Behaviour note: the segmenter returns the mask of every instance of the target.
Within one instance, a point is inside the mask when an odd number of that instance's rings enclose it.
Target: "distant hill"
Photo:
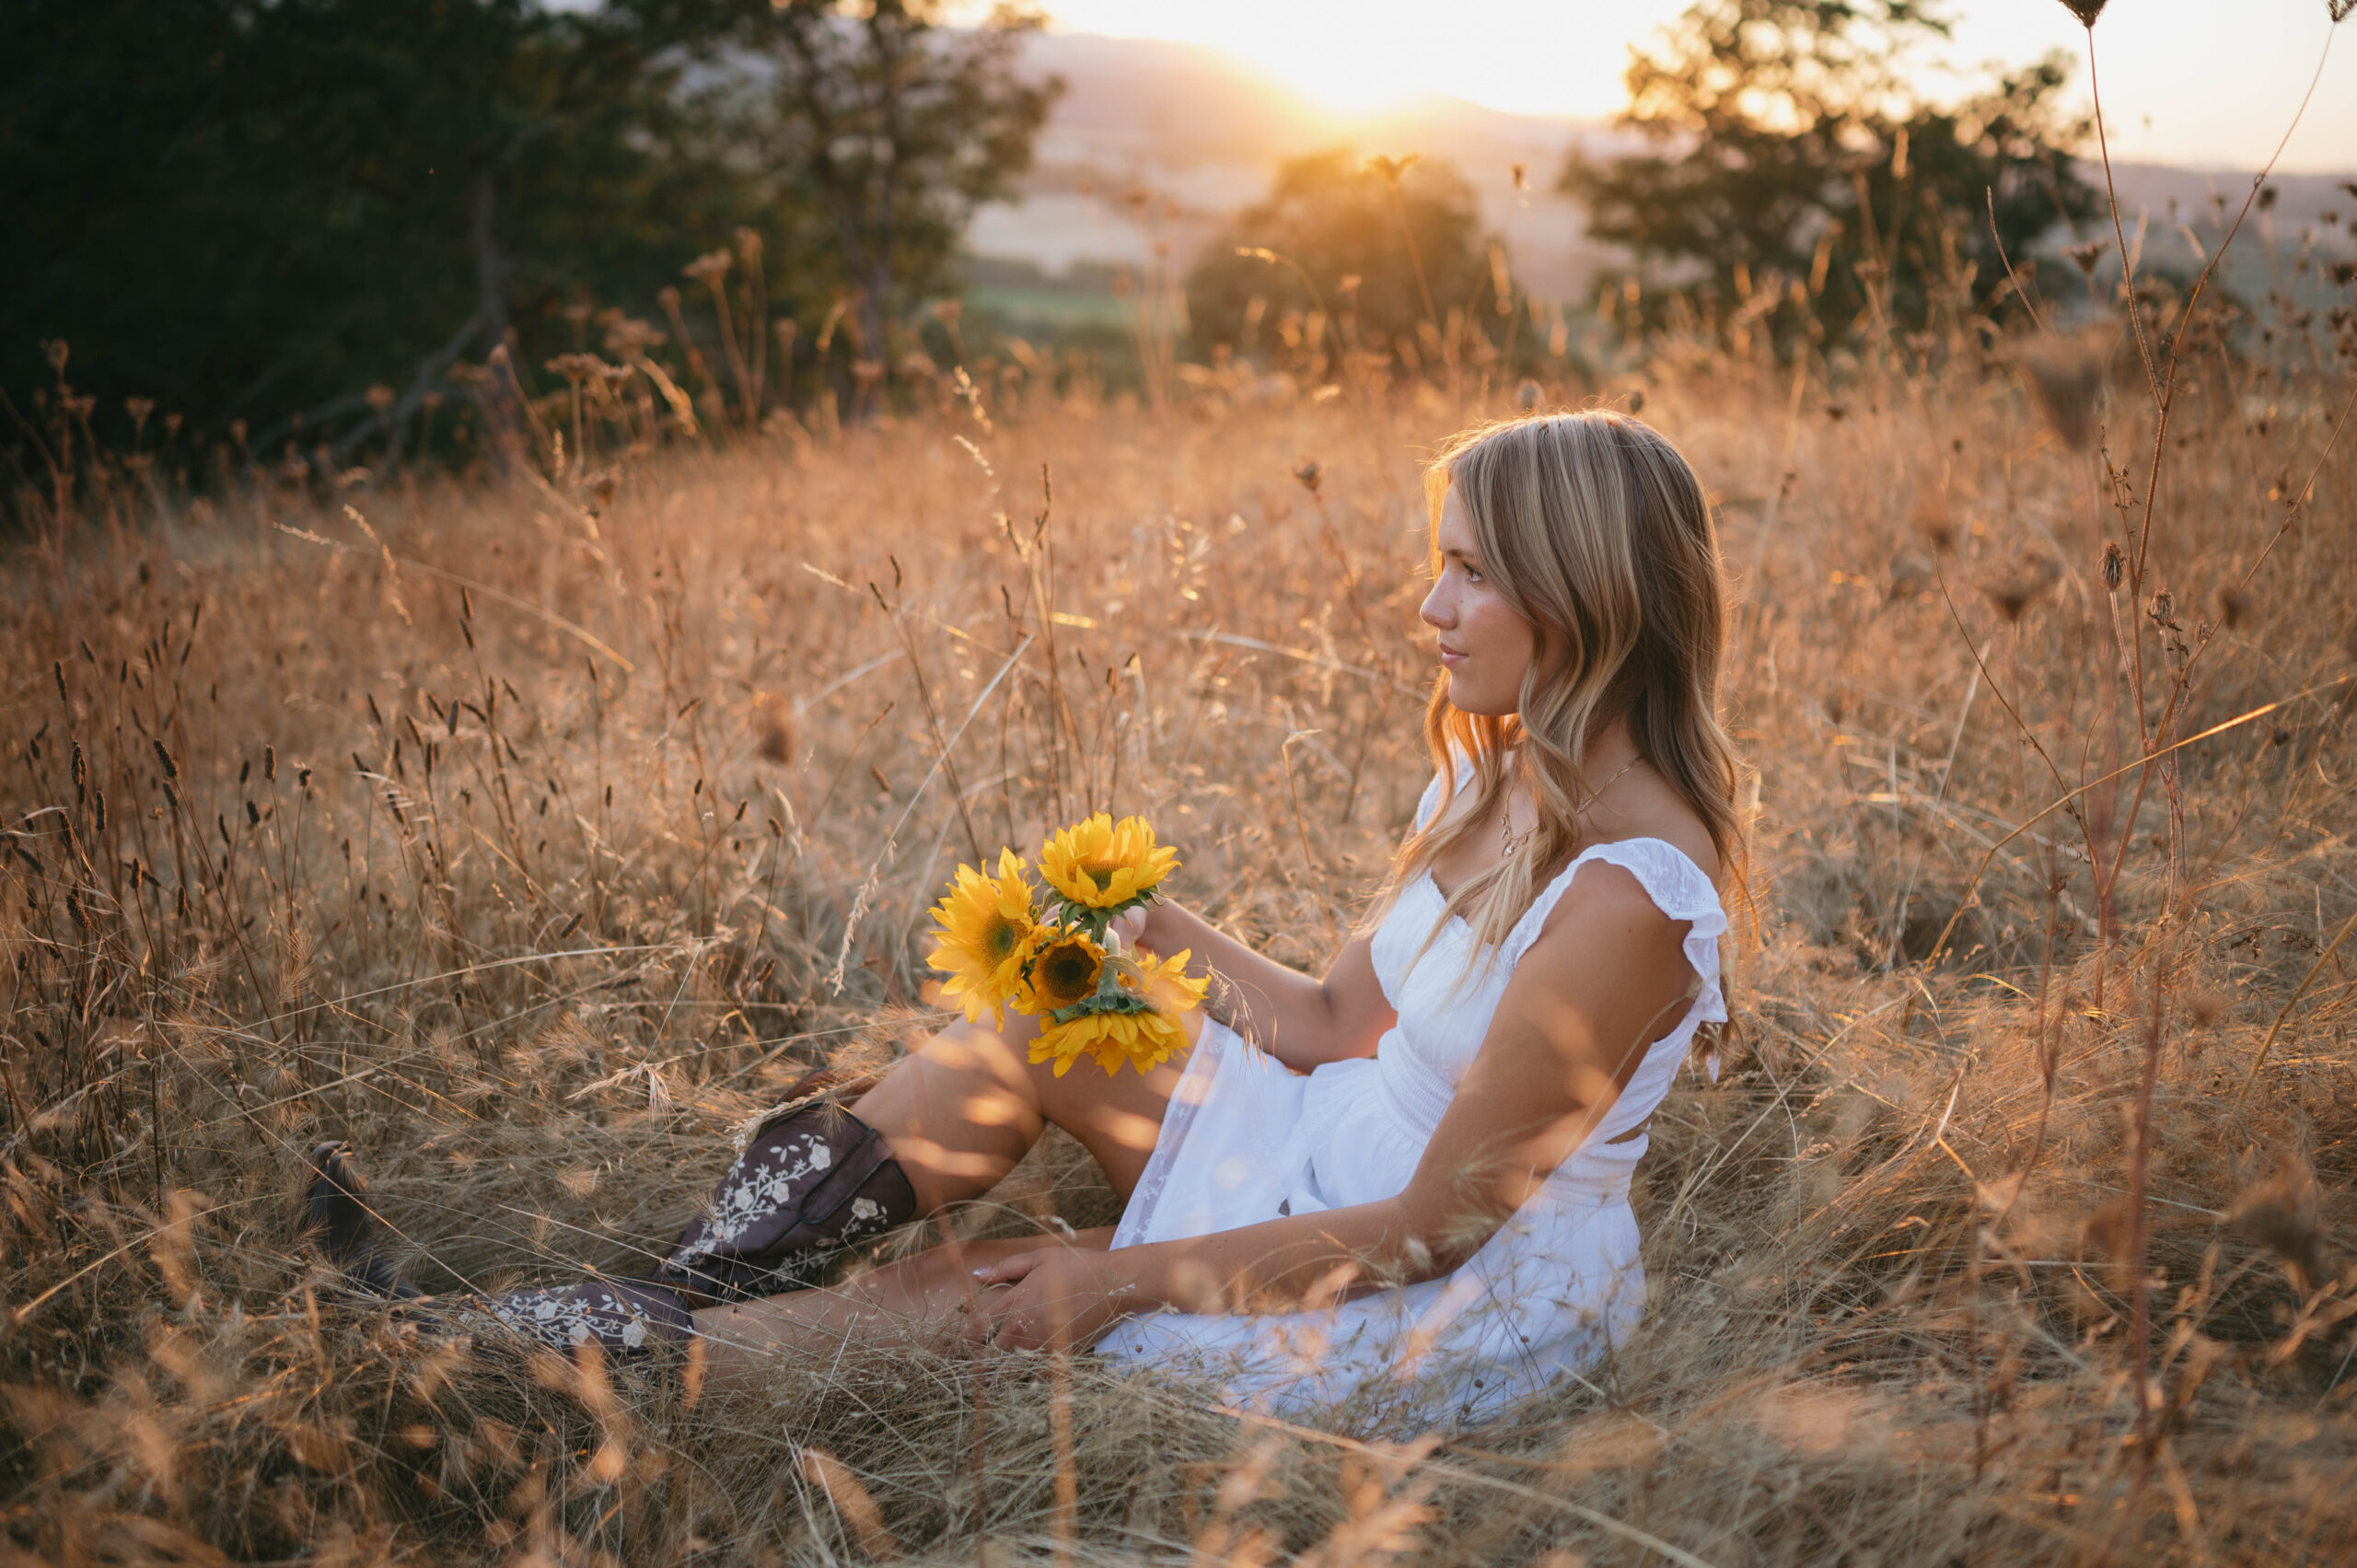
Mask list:
[[[1550,192],[1563,157],[1575,143],[1603,152],[1626,138],[1597,122],[1507,113],[1440,95],[1376,116],[1342,118],[1324,110],[1233,56],[1190,43],[1046,32],[1028,46],[1031,69],[1064,77],[1067,90],[1039,144],[1025,202],[978,214],[969,243],[975,254],[1028,259],[1053,273],[1078,261],[1103,261],[1150,269],[1163,243],[1169,261],[1183,268],[1231,212],[1263,194],[1280,159],[1339,145],[1397,157],[1411,152],[1452,163],[1480,196],[1486,226],[1505,237],[1510,255],[1527,285],[1550,297],[1579,292],[1602,257],[1585,242],[1576,208]],[[1517,196],[1512,176],[1515,163],[1526,168],[1529,189]]]
[[[1634,140],[1604,122],[1510,113],[1437,95],[1374,117],[1341,117],[1322,110],[1236,57],[1200,45],[1051,31],[1027,45],[1030,69],[1063,76],[1068,87],[1041,139],[1023,203],[984,208],[969,233],[973,254],[1029,262],[1054,275],[1081,261],[1182,272],[1229,214],[1262,194],[1282,158],[1339,145],[1396,157],[1411,152],[1453,163],[1481,199],[1485,226],[1503,237],[1518,277],[1538,296],[1563,300],[1585,298],[1610,251],[1587,240],[1578,207],[1552,192],[1564,155],[1574,145],[1606,157]],[[2250,173],[2122,164],[2115,168],[2125,226],[2145,227],[2143,256],[2172,267],[2200,264],[2180,224],[2200,234],[2223,194],[2229,218],[2249,187]],[[2357,189],[2330,175],[2279,176],[2277,204],[2259,231],[2235,242],[2237,287],[2265,286],[2267,234],[2290,248],[2307,233],[2340,255],[2356,244]],[[1527,189],[1515,190],[1514,165],[1525,167]]]

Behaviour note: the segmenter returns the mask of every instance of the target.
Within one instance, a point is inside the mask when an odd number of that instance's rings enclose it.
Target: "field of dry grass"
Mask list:
[[[95,483],[10,545],[0,593],[6,863],[0,874],[0,1561],[827,1562],[853,1561],[1775,1564],[2327,1562],[2357,1525],[2357,997],[2353,812],[2357,460],[2346,349],[2258,334],[2188,353],[2153,490],[2154,407],[2131,349],[2115,359],[2100,451],[2073,445],[2096,354],[2025,375],[1961,342],[1824,376],[1664,347],[1641,377],[1544,389],[1563,402],[1634,391],[1718,492],[1737,604],[1727,706],[1756,777],[1725,1071],[1672,1094],[1638,1186],[1655,1302],[1643,1330],[1585,1384],[1488,1429],[1406,1444],[1282,1428],[1213,1410],[1199,1390],[1040,1357],[965,1362],[863,1353],[780,1368],[767,1398],[725,1400],[656,1378],[474,1367],[338,1300],[287,1243],[308,1144],[352,1137],[428,1286],[495,1285],[584,1262],[620,1267],[668,1235],[726,1161],[730,1132],[809,1064],[886,1059],[926,1024],[922,912],[953,863],[1102,807],[1147,812],[1186,856],[1178,896],[1291,962],[1318,963],[1371,886],[1424,780],[1418,452],[1506,397],[1352,387],[1323,403],[1259,404],[1201,383],[1165,411],[1004,381],[935,417],[528,472],[505,485],[238,490],[204,506]],[[970,1234],[1109,1219],[1112,1195],[1074,1144],[1054,1139],[957,1225]]]

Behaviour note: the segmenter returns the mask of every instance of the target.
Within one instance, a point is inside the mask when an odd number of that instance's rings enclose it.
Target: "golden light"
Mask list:
[[[1621,105],[1628,43],[1678,15],[1683,0],[1633,0],[1610,6],[1569,0],[1190,0],[1182,6],[1122,0],[1054,0],[1049,10],[1058,29],[1171,39],[1217,47],[1248,63],[1319,107],[1346,117],[1394,109],[1427,94],[1441,94],[1517,112],[1585,116],[1607,115]]]

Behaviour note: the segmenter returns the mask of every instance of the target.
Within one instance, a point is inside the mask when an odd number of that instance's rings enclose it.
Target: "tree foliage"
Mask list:
[[[41,378],[43,340],[70,342],[75,383],[100,395],[100,417],[121,423],[123,397],[153,398],[215,432],[244,420],[259,440],[370,418],[365,395],[374,383],[417,389],[510,338],[528,377],[549,356],[588,345],[585,304],[649,316],[685,262],[746,228],[760,238],[784,308],[818,319],[845,292],[869,290],[868,338],[880,345],[888,313],[944,285],[967,210],[1022,168],[1047,93],[1014,77],[1014,15],[970,33],[937,29],[933,3],[876,0],[865,17],[806,0],[610,0],[597,8],[495,0],[21,0],[0,19],[0,184],[11,196],[0,239],[0,387],[20,401]],[[730,52],[764,71],[767,91],[749,94]]]
[[[1473,195],[1464,180],[1444,163],[1363,161],[1345,152],[1334,151],[1291,159],[1282,166],[1267,198],[1240,212],[1189,273],[1185,288],[1193,340],[1205,355],[1223,344],[1248,353],[1261,334],[1273,335],[1287,316],[1323,312],[1332,331],[1345,324],[1373,352],[1399,352],[1414,361],[1421,327],[1445,331],[1453,309],[1469,314],[1492,285]]]
[[[1673,282],[1704,282],[1728,298],[1779,279],[1809,279],[1827,317],[1845,320],[1866,307],[1862,277],[1887,279],[1885,305],[1905,317],[1920,313],[1936,278],[1954,277],[1986,294],[2003,275],[1997,243],[2015,256],[2055,226],[2091,215],[2096,193],[2076,175],[2073,154],[2090,131],[2061,101],[2070,67],[2057,55],[2009,74],[1959,102],[1939,104],[1922,91],[1925,51],[1948,37],[1949,22],[1926,0],[1697,0],[1659,49],[1632,51],[1623,122],[1652,144],[1646,152],[1599,163],[1574,155],[1562,172],[1561,189],[1586,205],[1592,236],[1626,246],[1641,265]]]
[[[888,323],[910,302],[953,287],[952,263],[975,206],[1012,193],[1062,84],[1028,80],[1016,69],[1023,36],[1042,24],[1038,12],[1000,4],[979,29],[947,29],[941,0],[874,0],[855,16],[829,0],[656,0],[653,6],[726,71],[702,99],[741,132],[744,155],[778,178],[777,210],[801,226],[801,251],[818,263],[805,281],[849,299],[861,350],[870,356],[888,352]]]

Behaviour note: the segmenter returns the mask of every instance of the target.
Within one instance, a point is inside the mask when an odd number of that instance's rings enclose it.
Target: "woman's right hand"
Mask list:
[[[1109,931],[1119,937],[1120,947],[1125,949],[1141,947],[1149,952],[1158,951],[1145,935],[1150,924],[1154,905],[1144,904],[1124,912],[1109,923]]]

